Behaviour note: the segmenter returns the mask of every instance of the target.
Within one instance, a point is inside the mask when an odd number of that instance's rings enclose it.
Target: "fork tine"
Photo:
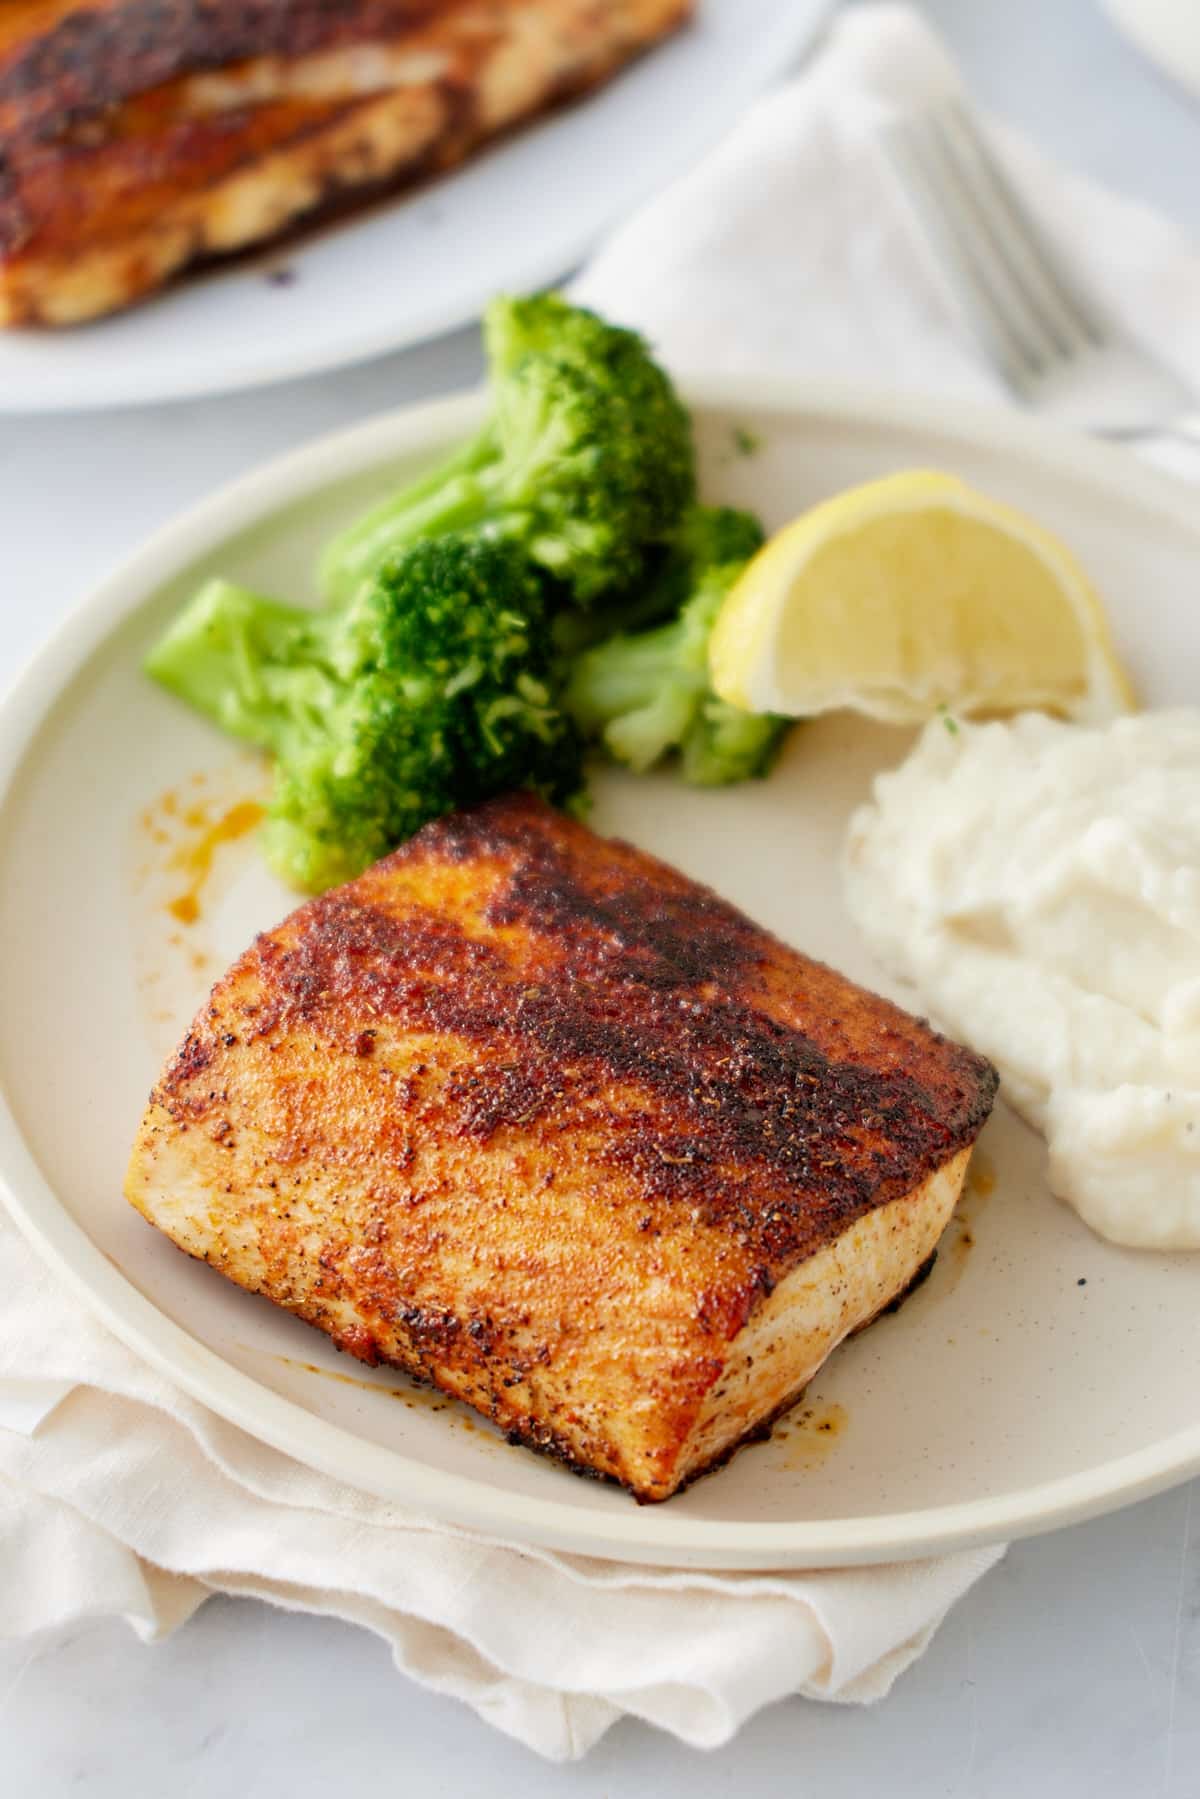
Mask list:
[[[1069,342],[1051,327],[1034,301],[1007,251],[1003,228],[998,233],[994,219],[982,202],[968,170],[962,167],[936,112],[922,113],[916,123],[930,177],[953,229],[968,249],[980,281],[986,286],[993,302],[1024,349],[1035,375],[1069,353]]]
[[[1042,359],[1015,328],[1009,311],[1001,305],[977,258],[973,237],[955,216],[939,166],[933,164],[911,118],[899,118],[882,127],[882,135],[902,192],[922,236],[926,239],[937,265],[983,351],[1010,387],[1025,397]]]
[[[929,114],[921,121],[948,205],[955,206],[961,229],[971,241],[993,287],[997,304],[1003,308],[1012,326],[1035,351],[1041,371],[1079,350],[1085,341],[1068,316],[1045,295],[1042,286],[1030,272],[1030,258],[1022,241],[1015,238],[1006,216],[997,209],[992,191],[981,177],[979,160],[965,152],[939,114]]]
[[[980,351],[1021,402],[1047,409],[1099,433],[1135,438],[1179,429],[1171,422],[1194,407],[1194,397],[1153,352],[1122,332],[1061,260],[961,102],[953,98],[874,122],[873,133],[916,231]]]
[[[1079,339],[1100,348],[1108,335],[1104,322],[1083,292],[1075,285],[1045,234],[1034,219],[965,106],[957,99],[950,99],[940,109],[942,129],[961,168],[972,171],[981,206],[991,214],[998,237],[1003,236],[1032,299],[1046,319],[1068,335],[1073,348]]]

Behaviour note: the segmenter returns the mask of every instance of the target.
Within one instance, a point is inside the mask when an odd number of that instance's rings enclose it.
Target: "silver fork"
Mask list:
[[[1134,443],[1155,438],[1182,439],[1200,446],[1200,416],[1194,397],[1145,350],[1118,329],[1067,267],[1028,210],[961,101],[949,98],[897,117],[879,130],[911,219],[978,348],[1021,403],[1098,434]]]

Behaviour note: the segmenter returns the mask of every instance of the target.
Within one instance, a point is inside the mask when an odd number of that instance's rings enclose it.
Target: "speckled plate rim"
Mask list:
[[[1200,1471],[1200,1420],[1152,1445],[1055,1481],[952,1505],[853,1518],[754,1523],[690,1518],[666,1506],[590,1515],[569,1502],[508,1495],[475,1479],[438,1471],[322,1420],[236,1369],[174,1322],[112,1265],[44,1180],[4,1095],[0,1093],[0,1197],[27,1238],[85,1306],[137,1354],[218,1415],[309,1467],[405,1507],[422,1518],[520,1542],[623,1562],[719,1569],[814,1566],[908,1560],[1061,1527],[1152,1495]],[[167,581],[222,539],[253,526],[262,516],[373,465],[468,431],[482,414],[481,395],[465,394],[385,414],[292,451],[228,485],[155,534],[66,619],[0,701],[0,813],[29,747],[61,695],[111,633]],[[859,428],[868,423],[1021,458],[1025,466],[1088,486],[1098,502],[1121,500],[1199,538],[1195,492],[1120,452],[995,409],[957,404],[950,418],[942,401],[923,402],[869,389],[742,378],[685,382],[688,400],[695,410],[748,408]]]

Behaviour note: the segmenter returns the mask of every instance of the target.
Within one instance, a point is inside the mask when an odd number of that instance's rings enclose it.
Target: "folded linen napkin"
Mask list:
[[[1004,1553],[999,1547],[904,1566],[767,1575],[712,1575],[621,1566],[513,1547],[441,1527],[305,1469],[214,1416],[139,1361],[60,1289],[9,1223],[0,1221],[0,1634],[18,1635],[120,1614],[146,1639],[174,1629],[213,1591],[252,1594],[282,1606],[357,1620],[389,1641],[398,1669],[432,1688],[464,1699],[489,1721],[550,1758],[581,1756],[623,1712],[646,1719],[698,1747],[722,1744],[760,1707],[788,1694],[844,1701],[876,1700],[923,1650],[948,1608]],[[806,75],[765,99],[703,165],[645,209],[600,253],[576,286],[580,296],[647,329],[676,367],[876,377],[945,393],[989,392],[991,380],[964,349],[908,233],[865,126],[874,112],[956,78],[936,42],[907,9],[887,5],[849,13]],[[1120,315],[1129,312],[1200,386],[1200,263],[1165,222],[1060,172],[1018,141],[1002,137],[1014,171]]]
[[[649,205],[599,251],[572,288],[577,298],[648,333],[680,371],[890,383],[919,393],[1006,401],[1009,395],[959,331],[955,312],[913,231],[875,130],[888,116],[962,90],[960,78],[940,42],[908,6],[879,3],[842,14],[823,51],[801,78],[770,93],[702,164]],[[1200,400],[1200,252],[1174,224],[1154,211],[1064,170],[1007,127],[986,127],[1026,202],[1117,323],[1153,348]]]

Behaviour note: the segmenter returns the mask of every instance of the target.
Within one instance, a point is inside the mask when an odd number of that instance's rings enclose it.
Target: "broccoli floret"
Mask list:
[[[675,616],[688,601],[704,571],[747,562],[765,542],[764,530],[756,515],[733,507],[696,505],[688,509],[674,533],[648,591],[645,609],[654,608],[653,617],[643,617],[647,624]]]
[[[698,570],[748,560],[764,542],[763,528],[755,515],[730,507],[695,505],[688,509],[670,540],[653,553],[635,586],[585,613],[570,609],[557,613],[553,625],[556,641],[566,661],[610,637],[640,632],[676,616],[694,589]]]
[[[410,489],[384,502],[333,540],[321,561],[321,586],[331,604],[344,604],[388,559],[420,538],[480,526],[515,541],[580,604],[630,584],[639,574],[647,551],[670,536],[695,492],[694,454],[689,416],[641,337],[549,293],[526,299],[498,299],[489,306],[483,326],[490,373],[491,415],[476,439]]]
[[[335,695],[331,672],[323,666],[324,647],[330,635],[326,621],[317,615],[268,598],[223,579],[207,580],[154,647],[143,666],[153,678],[213,720],[227,734],[277,752],[284,726],[290,719],[320,720]]]
[[[567,687],[566,706],[586,736],[599,739],[612,757],[641,774],[670,753],[678,753],[684,779],[698,785],[720,785],[767,773],[790,722],[771,715],[754,715],[736,709],[713,694],[708,673],[708,639],[726,594],[763,538],[761,526],[751,515],[726,508],[695,508],[688,516],[654,589],[659,601],[678,605],[676,616],[653,629],[632,634],[620,633],[583,652],[574,662]]]
[[[749,560],[765,542],[765,533],[761,521],[751,512],[728,506],[695,505],[684,514],[674,541],[677,553],[693,568],[715,567]]]
[[[388,562],[345,611],[312,613],[282,605],[225,582],[209,582],[150,655],[146,671],[225,729],[272,752],[277,760],[275,789],[262,839],[268,860],[285,881],[316,892],[356,875],[432,818],[510,788],[527,787],[560,804],[572,800],[582,784],[580,737],[555,702],[545,588],[521,551],[510,543],[454,535],[423,543]]]
[[[723,785],[765,776],[773,766],[784,737],[793,721],[776,715],[745,712],[709,693],[704,699],[698,715],[681,746],[681,770],[686,781],[697,786]]]

